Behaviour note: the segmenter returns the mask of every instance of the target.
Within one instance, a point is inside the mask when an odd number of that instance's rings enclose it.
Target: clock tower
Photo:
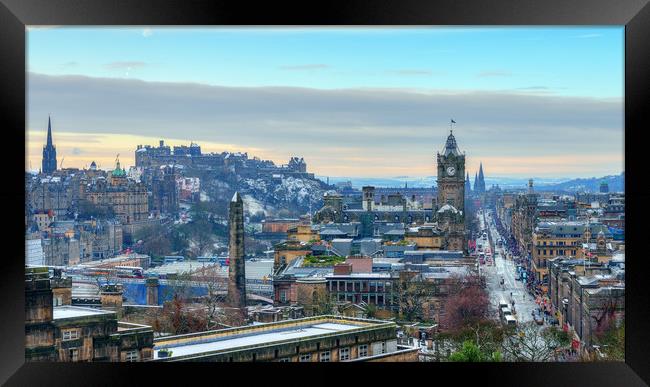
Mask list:
[[[465,168],[465,155],[459,152],[453,132],[450,132],[442,153],[437,153],[437,166],[438,208],[442,208],[446,203],[460,211],[464,211]]]
[[[444,248],[448,250],[465,250],[465,233],[464,220],[465,210],[464,206],[465,194],[465,155],[459,151],[455,138],[451,130],[442,153],[437,153],[437,208],[433,207],[435,212],[434,216],[437,220],[438,226],[444,234]]]

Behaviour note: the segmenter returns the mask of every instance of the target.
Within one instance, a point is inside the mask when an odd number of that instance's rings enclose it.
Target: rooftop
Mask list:
[[[72,306],[58,306],[53,308],[53,320],[58,320],[76,318],[92,316],[102,316],[115,315],[115,312],[98,309]]]
[[[198,334],[179,335],[156,340],[154,344],[154,360],[161,359],[158,352],[163,348],[171,350],[171,358],[186,358],[222,352],[298,341],[326,335],[333,336],[340,333],[349,333],[366,328],[383,328],[394,323],[380,321],[345,318],[330,316],[318,316],[318,317],[284,321],[279,323],[258,324],[254,326],[250,326],[205,332]]]

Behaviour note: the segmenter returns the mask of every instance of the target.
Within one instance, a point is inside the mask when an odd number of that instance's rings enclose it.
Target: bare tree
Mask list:
[[[487,293],[483,288],[480,281],[477,276],[465,276],[450,279],[449,288],[449,294],[444,302],[444,313],[441,318],[440,324],[443,329],[456,332],[469,327],[475,326],[488,318],[488,309],[489,301]]]
[[[426,316],[424,316],[425,308],[425,304],[431,301],[432,297],[436,294],[436,287],[434,283],[425,281],[417,276],[410,278],[400,278],[397,288],[397,292],[400,318],[410,321],[417,320],[426,320]]]
[[[506,337],[503,343],[503,349],[506,360],[517,361],[543,362],[557,360],[556,356],[557,350],[569,344],[570,341],[566,333],[554,327],[541,329],[533,322],[528,322],[520,325],[513,334]]]

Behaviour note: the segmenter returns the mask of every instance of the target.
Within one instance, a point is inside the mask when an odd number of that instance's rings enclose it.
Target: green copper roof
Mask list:
[[[118,168],[112,171],[112,176],[115,177],[125,177],[126,175],[126,171],[123,169]]]

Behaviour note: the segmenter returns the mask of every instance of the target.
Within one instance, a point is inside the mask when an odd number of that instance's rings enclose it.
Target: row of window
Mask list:
[[[549,250],[548,254],[546,249],[540,250],[542,249],[538,249],[537,252],[538,255],[551,255],[552,256],[554,254],[554,250]],[[560,249],[556,250],[557,254],[558,255],[563,256],[569,250],[558,250]],[[577,250],[571,250],[571,254],[574,256],[577,254]]]
[[[339,361],[344,361],[350,359],[350,347],[339,348]],[[331,362],[331,350],[320,352],[319,357],[319,362]],[[368,344],[358,345],[358,357],[368,357]],[[310,353],[308,354],[303,354],[299,356],[299,362],[312,362],[312,354]],[[278,360],[281,362],[290,362],[290,358],[283,358]],[[382,353],[386,352],[385,351],[385,343],[382,343]]]
[[[566,242],[562,241],[558,241],[556,245],[559,246],[563,246],[567,245]],[[569,244],[573,246],[577,245],[577,241],[573,241]],[[548,244],[549,246],[553,246],[554,241],[552,241],[548,242]],[[542,244],[543,246],[547,246],[547,242],[545,241],[543,241]]]

